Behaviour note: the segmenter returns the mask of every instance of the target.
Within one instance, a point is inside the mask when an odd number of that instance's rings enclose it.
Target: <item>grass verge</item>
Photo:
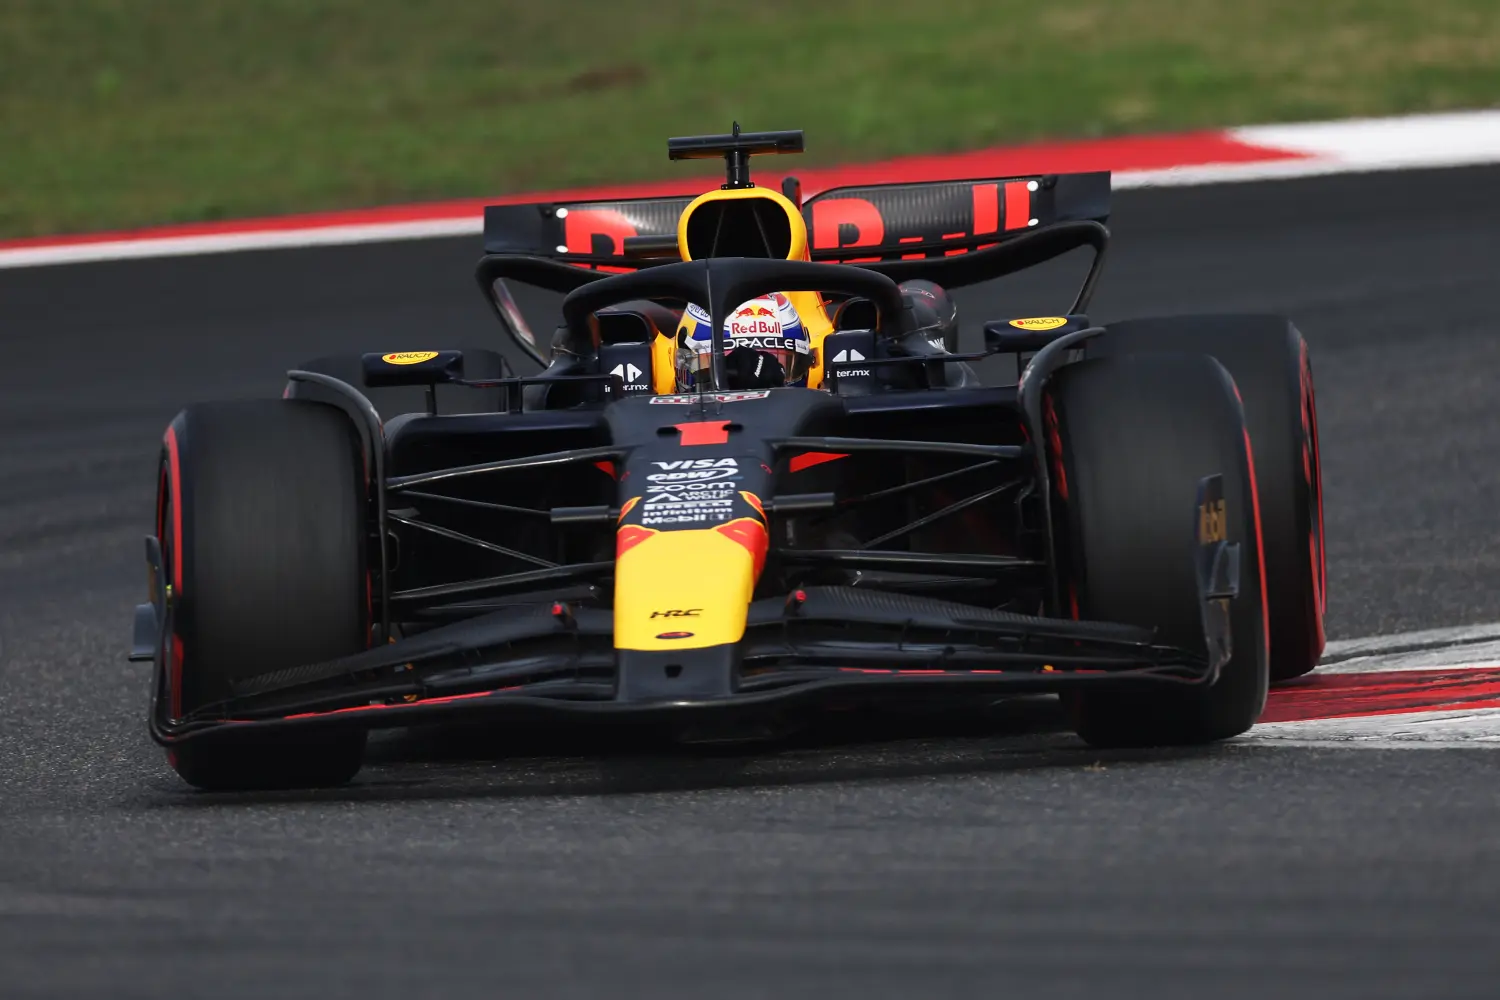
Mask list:
[[[808,164],[1060,137],[1485,106],[1500,102],[1500,3],[1495,0],[939,0],[549,0],[6,0],[0,8],[0,237],[466,196],[665,176],[684,169],[665,160],[665,136],[726,129],[735,117],[748,129],[800,127],[808,130]]]

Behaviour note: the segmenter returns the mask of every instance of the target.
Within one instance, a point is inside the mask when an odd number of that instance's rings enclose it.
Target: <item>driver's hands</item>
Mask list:
[[[778,387],[785,385],[786,374],[783,366],[772,354],[747,347],[739,347],[727,353],[725,359],[729,389],[756,389]]]

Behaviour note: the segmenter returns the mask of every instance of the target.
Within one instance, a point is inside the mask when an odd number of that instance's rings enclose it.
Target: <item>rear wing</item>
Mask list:
[[[1110,211],[1110,173],[1096,172],[954,181],[851,186],[824,190],[801,204],[813,260],[857,264],[880,264],[945,259],[974,250],[984,250],[1027,234],[1080,223],[1101,229]],[[632,270],[676,258],[675,237],[678,219],[694,195],[625,200],[556,202],[486,207],[483,242],[487,254],[543,257],[582,268],[607,271]],[[1073,245],[1095,242],[1084,238]]]

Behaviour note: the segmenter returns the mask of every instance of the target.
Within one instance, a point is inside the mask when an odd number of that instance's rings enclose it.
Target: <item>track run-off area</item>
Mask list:
[[[1049,700],[1008,702],[984,718],[851,723],[771,747],[708,752],[545,734],[390,735],[375,742],[366,771],[346,790],[238,797],[197,794],[178,781],[144,733],[148,667],[126,663],[131,608],[145,590],[141,539],[149,527],[160,429],[187,401],[280,392],[284,370],[320,353],[493,345],[499,333],[471,278],[476,236],[0,269],[0,801],[0,996],[820,996],[1489,997],[1500,977],[1500,629],[1500,335],[1493,316],[1500,226],[1500,168],[1476,166],[1120,191],[1110,260],[1091,314],[1097,320],[1198,311],[1273,311],[1293,317],[1311,344],[1322,436],[1332,639],[1324,668],[1274,692],[1264,721],[1244,739],[1197,750],[1096,753],[1064,733]],[[1055,311],[1077,275],[1063,265],[958,296],[973,348],[980,319]]]

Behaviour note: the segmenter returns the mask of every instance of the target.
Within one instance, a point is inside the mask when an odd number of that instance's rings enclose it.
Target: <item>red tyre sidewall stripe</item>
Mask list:
[[[1057,411],[1054,394],[1049,388],[1044,395],[1044,439],[1043,446],[1051,451],[1049,464],[1053,486],[1059,502],[1065,511],[1069,503],[1069,491],[1060,420]],[[1066,600],[1067,604],[1065,610],[1073,620],[1081,620],[1077,581],[1073,565],[1067,568]],[[1023,436],[1029,443],[1029,436],[1024,421],[1021,426]],[[1055,541],[1058,532],[1054,526],[1053,535]],[[1053,559],[1058,558],[1054,544]],[[1059,574],[1063,573],[1063,567],[1058,565]],[[1052,503],[1050,496],[1046,502]]]
[[[159,525],[159,530],[171,529],[171,565],[169,569],[172,585],[172,602],[180,602],[183,588],[183,522],[180,451],[175,426],[169,426],[164,436],[164,442],[168,465],[168,484],[171,499],[172,525]],[[182,717],[182,679],[184,651],[182,642],[174,627],[166,652],[171,718],[176,719]]]
[[[172,551],[173,557],[171,570],[174,595],[180,595],[183,585],[182,568],[182,519],[180,458],[179,447],[175,427],[168,427],[164,439],[169,465],[169,480],[173,521],[170,527],[172,532]]]
[[[364,578],[365,600],[364,633],[366,649],[370,648],[374,645],[373,624],[373,569],[369,555],[369,547],[366,543],[366,552]],[[369,452],[361,443],[360,454],[362,476],[363,496],[367,512],[373,506],[371,502],[372,472]],[[386,541],[382,535],[383,525],[377,524],[376,529],[377,544],[383,547]],[[372,442],[372,447],[383,447],[383,442]],[[376,549],[377,560],[380,550]]]
[[[1252,445],[1248,429],[1243,431],[1247,457],[1247,470],[1250,489],[1258,571],[1260,582],[1260,614],[1264,638],[1266,656],[1268,661],[1271,653],[1269,619],[1268,592],[1266,578],[1261,514]]]
[[[1321,488],[1321,464],[1317,428],[1315,399],[1310,361],[1307,344],[1303,341],[1301,347],[1300,377],[1302,393],[1302,415],[1304,439],[1304,473],[1316,504],[1314,514],[1316,536],[1309,539],[1309,553],[1314,591],[1316,628],[1319,656],[1326,645],[1325,620],[1327,600],[1327,574],[1323,500]]]
[[[1061,500],[1065,502],[1069,499],[1069,489],[1065,466],[1063,461],[1060,425],[1056,410],[1053,394],[1049,392],[1044,395],[1044,423],[1047,447],[1052,450],[1052,473],[1055,487]]]

